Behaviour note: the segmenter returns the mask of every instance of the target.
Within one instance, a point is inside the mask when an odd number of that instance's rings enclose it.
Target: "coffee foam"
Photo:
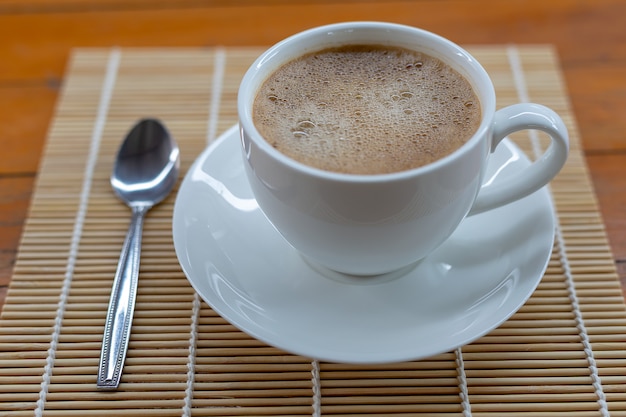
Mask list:
[[[309,54],[288,63],[272,74],[263,84],[256,97],[253,108],[254,123],[264,138],[282,153],[305,164],[325,170],[357,174],[376,174],[402,171],[431,163],[451,153],[467,141],[477,129],[481,118],[480,104],[468,81],[454,70],[436,58],[409,50],[371,45],[356,46],[352,45]]]

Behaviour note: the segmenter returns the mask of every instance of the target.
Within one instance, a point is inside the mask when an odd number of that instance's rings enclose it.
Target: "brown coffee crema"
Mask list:
[[[468,81],[452,68],[438,59],[422,53],[401,48],[375,45],[350,45],[311,53],[289,62],[270,75],[257,93],[253,107],[253,118],[255,125],[265,140],[282,153],[302,163],[328,171],[355,174],[379,174],[403,171],[431,163],[453,152],[461,146],[476,132],[481,120],[481,111],[479,101]]]

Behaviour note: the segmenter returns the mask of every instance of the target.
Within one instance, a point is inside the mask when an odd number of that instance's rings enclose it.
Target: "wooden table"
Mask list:
[[[269,45],[293,33],[317,25],[346,20],[385,20],[421,27],[438,33],[460,44],[538,43],[556,45],[577,122],[621,281],[626,284],[626,158],[626,33],[623,28],[626,17],[626,3],[622,0],[512,0],[504,1],[418,0],[414,1],[244,0],[202,2],[194,0],[91,0],[0,0],[0,200],[0,306],[5,297],[37,173],[42,149],[71,48],[86,46],[142,46]]]

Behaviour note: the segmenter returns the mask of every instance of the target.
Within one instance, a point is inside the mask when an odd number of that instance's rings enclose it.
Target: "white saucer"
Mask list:
[[[515,203],[466,219],[447,242],[405,275],[391,279],[342,280],[327,276],[310,267],[278,233],[260,211],[250,190],[243,169],[237,127],[233,127],[202,153],[187,173],[176,199],[173,220],[173,234],[177,256],[189,281],[205,301],[225,319],[252,336],[283,350],[321,360],[351,363],[378,363],[420,359],[451,350],[473,341],[501,324],[522,306],[537,286],[547,266],[554,238],[554,217],[550,196],[545,188]],[[506,139],[491,158],[488,173],[489,181],[497,181],[508,175],[514,175],[530,162],[515,146]]]

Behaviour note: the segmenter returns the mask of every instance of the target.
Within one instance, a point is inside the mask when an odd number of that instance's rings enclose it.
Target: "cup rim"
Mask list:
[[[472,148],[488,134],[491,127],[491,121],[496,109],[495,89],[486,71],[478,61],[466,50],[450,40],[434,33],[420,28],[390,22],[368,21],[350,21],[314,27],[289,36],[270,47],[259,56],[245,73],[240,84],[237,100],[240,134],[243,140],[244,133],[261,150],[284,165],[304,174],[329,180],[353,182],[382,182],[400,180],[431,172],[451,163]],[[469,81],[478,97],[481,105],[481,123],[472,136],[462,145],[453,152],[429,164],[406,170],[376,174],[355,174],[324,170],[305,164],[287,156],[274,148],[266,141],[253,123],[252,106],[259,87],[268,75],[262,75],[261,68],[270,65],[274,67],[269,73],[283,64],[300,56],[335,45],[344,45],[350,42],[332,41],[334,36],[365,30],[389,32],[393,31],[407,33],[435,43],[440,47],[444,47],[447,54],[441,54],[439,49],[432,51],[431,55],[435,55],[460,73]],[[327,43],[308,50],[302,50],[286,59],[276,58],[281,55],[283,49],[304,39],[312,37],[329,39]],[[423,51],[427,48],[420,44],[414,50]],[[479,90],[476,84],[481,84]]]

